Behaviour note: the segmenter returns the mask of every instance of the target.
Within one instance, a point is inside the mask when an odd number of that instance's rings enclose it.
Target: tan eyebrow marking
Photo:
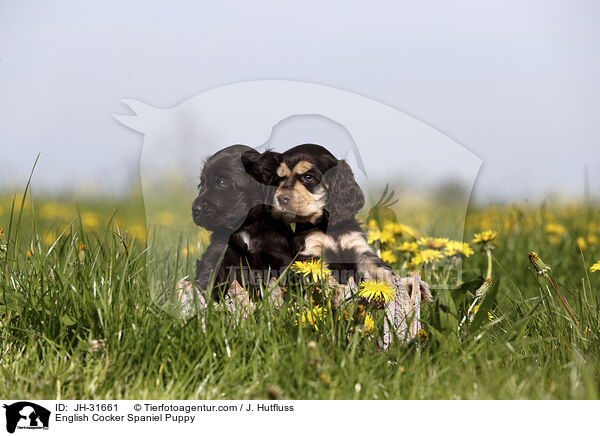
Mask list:
[[[303,160],[297,163],[294,167],[293,172],[295,174],[302,174],[308,171],[312,168],[312,164],[309,161]]]
[[[291,171],[287,165],[286,163],[281,163],[276,172],[279,177],[286,177],[290,176],[292,172]]]

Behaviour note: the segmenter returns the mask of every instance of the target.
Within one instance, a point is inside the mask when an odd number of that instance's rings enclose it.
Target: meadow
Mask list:
[[[402,211],[389,207],[365,212],[362,217],[372,245],[402,275],[417,270],[433,287],[433,302],[422,305],[422,329],[410,343],[393,342],[389,350],[382,350],[378,340],[385,318],[378,308],[385,293],[350,301],[335,312],[327,301],[299,308],[293,302],[303,298],[297,288],[286,290],[289,297],[280,309],[259,301],[246,317],[232,318],[231,314],[212,306],[199,317],[185,317],[156,303],[156,285],[161,282],[174,292],[175,281],[194,275],[195,261],[208,242],[208,233],[191,225],[187,203],[180,209],[167,206],[155,208],[147,218],[139,190],[116,199],[39,196],[8,191],[0,195],[0,398],[53,399],[445,399],[596,399],[600,392],[599,292],[600,278],[600,205],[593,201],[543,203],[539,205],[470,205],[462,241],[445,239],[443,229],[424,222],[435,222],[436,207],[422,208],[405,221]],[[313,275],[301,265],[289,270],[304,284],[302,293],[326,288],[321,274]],[[462,274],[455,283],[457,266],[462,265]]]

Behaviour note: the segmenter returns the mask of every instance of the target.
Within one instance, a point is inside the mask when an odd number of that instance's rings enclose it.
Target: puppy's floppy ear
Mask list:
[[[323,181],[328,187],[328,200],[326,208],[329,213],[329,225],[335,225],[347,220],[353,219],[361,208],[364,206],[364,196],[362,191],[356,181],[349,165],[344,160],[340,160],[337,165],[326,172]]]
[[[281,154],[273,151],[265,151],[264,153],[260,153],[255,150],[250,150],[243,153],[241,158],[246,172],[254,179],[259,182],[266,185],[272,184],[276,177],[276,172],[281,160]]]

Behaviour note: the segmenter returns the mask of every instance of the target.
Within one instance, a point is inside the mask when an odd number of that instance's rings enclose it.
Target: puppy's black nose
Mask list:
[[[201,214],[202,208],[207,206],[205,202],[195,202],[192,207],[192,215],[194,218],[198,218]]]
[[[283,206],[288,204],[291,198],[292,197],[288,194],[280,194],[277,199],[279,204]]]
[[[192,216],[195,218],[199,216],[200,214],[200,207],[196,206],[193,206],[192,209]]]

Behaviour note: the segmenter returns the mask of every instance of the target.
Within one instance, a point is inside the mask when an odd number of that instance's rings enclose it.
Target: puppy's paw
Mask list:
[[[388,267],[375,264],[368,264],[360,268],[359,271],[364,279],[372,281],[385,282],[389,286],[393,287],[394,281],[394,275],[392,270]]]
[[[412,297],[417,288],[420,292],[420,301],[432,302],[433,298],[430,289],[429,284],[420,279],[418,274],[411,273],[411,276],[402,278],[399,279],[401,285],[407,289]]]
[[[389,287],[394,288],[395,288],[395,276],[393,272],[389,269],[384,267],[379,267],[377,270],[376,279],[377,281],[381,281],[386,283]]]
[[[327,288],[326,295],[330,300],[334,311],[338,309],[343,303],[347,299],[351,298],[353,294],[357,293],[357,288],[353,278],[349,279],[347,284],[339,284],[336,279],[332,276],[330,276],[327,281]]]

